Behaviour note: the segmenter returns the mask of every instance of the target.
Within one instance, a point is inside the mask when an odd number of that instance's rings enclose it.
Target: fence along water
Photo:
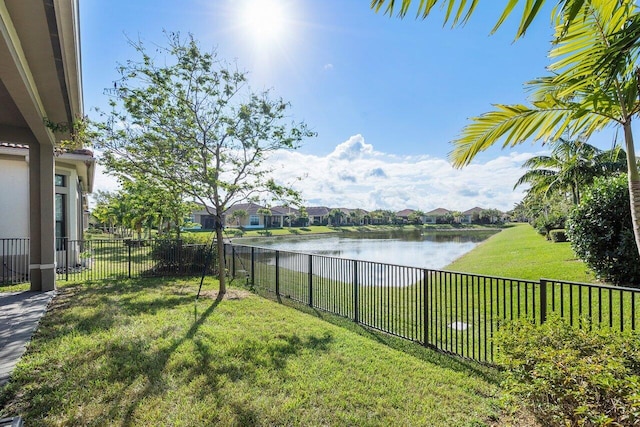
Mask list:
[[[241,245],[226,245],[227,270],[234,276],[244,276],[257,288],[311,307],[349,318],[360,324],[440,350],[483,362],[493,362],[495,351],[491,337],[504,321],[527,317],[540,324],[553,314],[563,317],[573,325],[580,324],[585,317],[590,319],[589,327],[609,327],[621,330],[636,329],[639,321],[636,306],[640,297],[640,289],[568,282],[546,279],[533,281],[418,268],[309,254],[298,253]]]
[[[226,268],[230,275],[244,278],[255,287],[309,306],[351,319],[360,324],[431,347],[483,362],[493,362],[495,350],[490,339],[503,321],[526,317],[540,323],[553,313],[564,318],[572,324],[579,324],[584,317],[591,319],[590,327],[609,327],[621,330],[638,328],[640,320],[636,308],[640,298],[640,289],[568,282],[546,279],[532,281],[426,269],[237,245],[226,244],[225,248]],[[106,240],[74,241],[59,239],[56,244],[58,280],[97,280],[107,278],[161,276],[200,275],[208,264],[208,275],[218,271],[208,245],[188,244],[178,240]],[[28,282],[29,239],[0,239],[2,267],[1,284]]]

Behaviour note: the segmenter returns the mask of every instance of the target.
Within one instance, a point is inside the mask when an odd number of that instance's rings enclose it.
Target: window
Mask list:
[[[66,236],[66,195],[57,193],[55,196],[55,226],[56,248],[58,250],[64,250],[64,242],[62,238]]]
[[[65,243],[63,238],[68,237],[67,223],[68,213],[67,211],[68,177],[62,174],[57,173],[54,175],[55,195],[55,205],[54,207],[55,223],[56,250],[65,250]]]
[[[56,174],[54,180],[56,188],[57,187],[66,187],[66,176],[64,175]]]
[[[214,216],[208,215],[202,217],[202,228],[207,230],[211,230],[215,229],[216,220]]]
[[[259,217],[260,216],[255,215],[251,215],[250,218],[250,225],[252,226],[256,226],[260,224]]]

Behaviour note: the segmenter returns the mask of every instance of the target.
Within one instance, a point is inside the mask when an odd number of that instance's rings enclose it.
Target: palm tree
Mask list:
[[[465,127],[460,138],[452,142],[454,147],[450,155],[455,167],[461,167],[470,163],[477,154],[502,140],[503,147],[516,145],[530,139],[541,141],[555,141],[565,134],[588,137],[607,126],[621,126],[624,136],[632,216],[636,245],[640,252],[640,175],[636,161],[631,124],[640,111],[638,88],[640,70],[635,70],[640,48],[640,14],[634,0],[599,1],[589,0],[560,0],[552,18],[556,28],[554,46],[549,55],[556,60],[549,68],[552,74],[527,83],[533,90],[531,105],[496,105],[495,110],[472,119],[472,123]],[[419,10],[422,16],[427,16],[435,4],[441,3],[446,10],[445,21],[451,20],[455,24],[466,22],[479,2],[468,2],[464,0],[420,0]],[[517,35],[522,36],[544,2],[527,0]],[[386,13],[392,13],[395,0],[372,0],[371,7],[379,11],[386,4]],[[509,1],[494,29],[499,27],[518,1]],[[402,0],[400,15],[405,15],[412,0]]]
[[[556,36],[558,40],[557,46],[551,52],[551,57],[558,58],[549,68],[554,74],[528,83],[535,90],[531,106],[515,105],[498,105],[495,110],[475,118],[463,131],[461,137],[453,142],[454,148],[451,155],[454,165],[459,167],[468,164],[476,154],[504,138],[503,146],[513,146],[531,138],[538,140],[555,140],[565,133],[587,137],[609,125],[621,125],[624,135],[632,214],[636,243],[640,249],[640,176],[636,162],[631,123],[640,110],[638,98],[638,79],[635,68],[639,51],[637,47],[617,57],[617,62],[604,69],[600,67],[619,31],[629,21],[637,18],[637,8],[625,1],[621,7],[616,1],[586,3],[581,12],[581,19],[574,20],[563,33],[562,16],[558,21]]]
[[[341,224],[341,221],[345,214],[340,209],[334,208],[329,212],[328,217],[330,218],[332,227],[333,226],[337,226]]]
[[[553,144],[553,148],[550,155],[532,157],[523,164],[523,168],[529,169],[516,183],[514,188],[524,184],[531,184],[529,192],[540,194],[545,197],[554,193],[571,194],[573,205],[580,204],[580,194],[582,189],[593,182],[595,177],[614,172],[623,172],[627,166],[618,161],[621,151],[618,147],[608,151],[603,151],[579,139],[575,140],[561,138]]]

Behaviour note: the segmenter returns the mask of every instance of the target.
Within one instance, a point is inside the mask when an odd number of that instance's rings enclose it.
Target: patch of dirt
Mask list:
[[[531,412],[523,408],[519,408],[519,409],[512,413],[503,414],[499,421],[489,424],[493,427],[540,427],[542,426],[539,422]]]
[[[223,300],[239,300],[247,298],[253,294],[249,291],[241,290],[232,289],[234,290],[228,290],[224,295]],[[218,290],[212,290],[210,291],[203,291],[199,294],[202,297],[214,299],[218,299]]]

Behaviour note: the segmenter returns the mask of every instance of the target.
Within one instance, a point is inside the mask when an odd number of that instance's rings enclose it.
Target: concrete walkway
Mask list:
[[[26,350],[28,344],[41,318],[46,311],[49,303],[55,294],[55,290],[50,292],[26,292],[0,293],[0,389],[8,382],[17,363]]]

